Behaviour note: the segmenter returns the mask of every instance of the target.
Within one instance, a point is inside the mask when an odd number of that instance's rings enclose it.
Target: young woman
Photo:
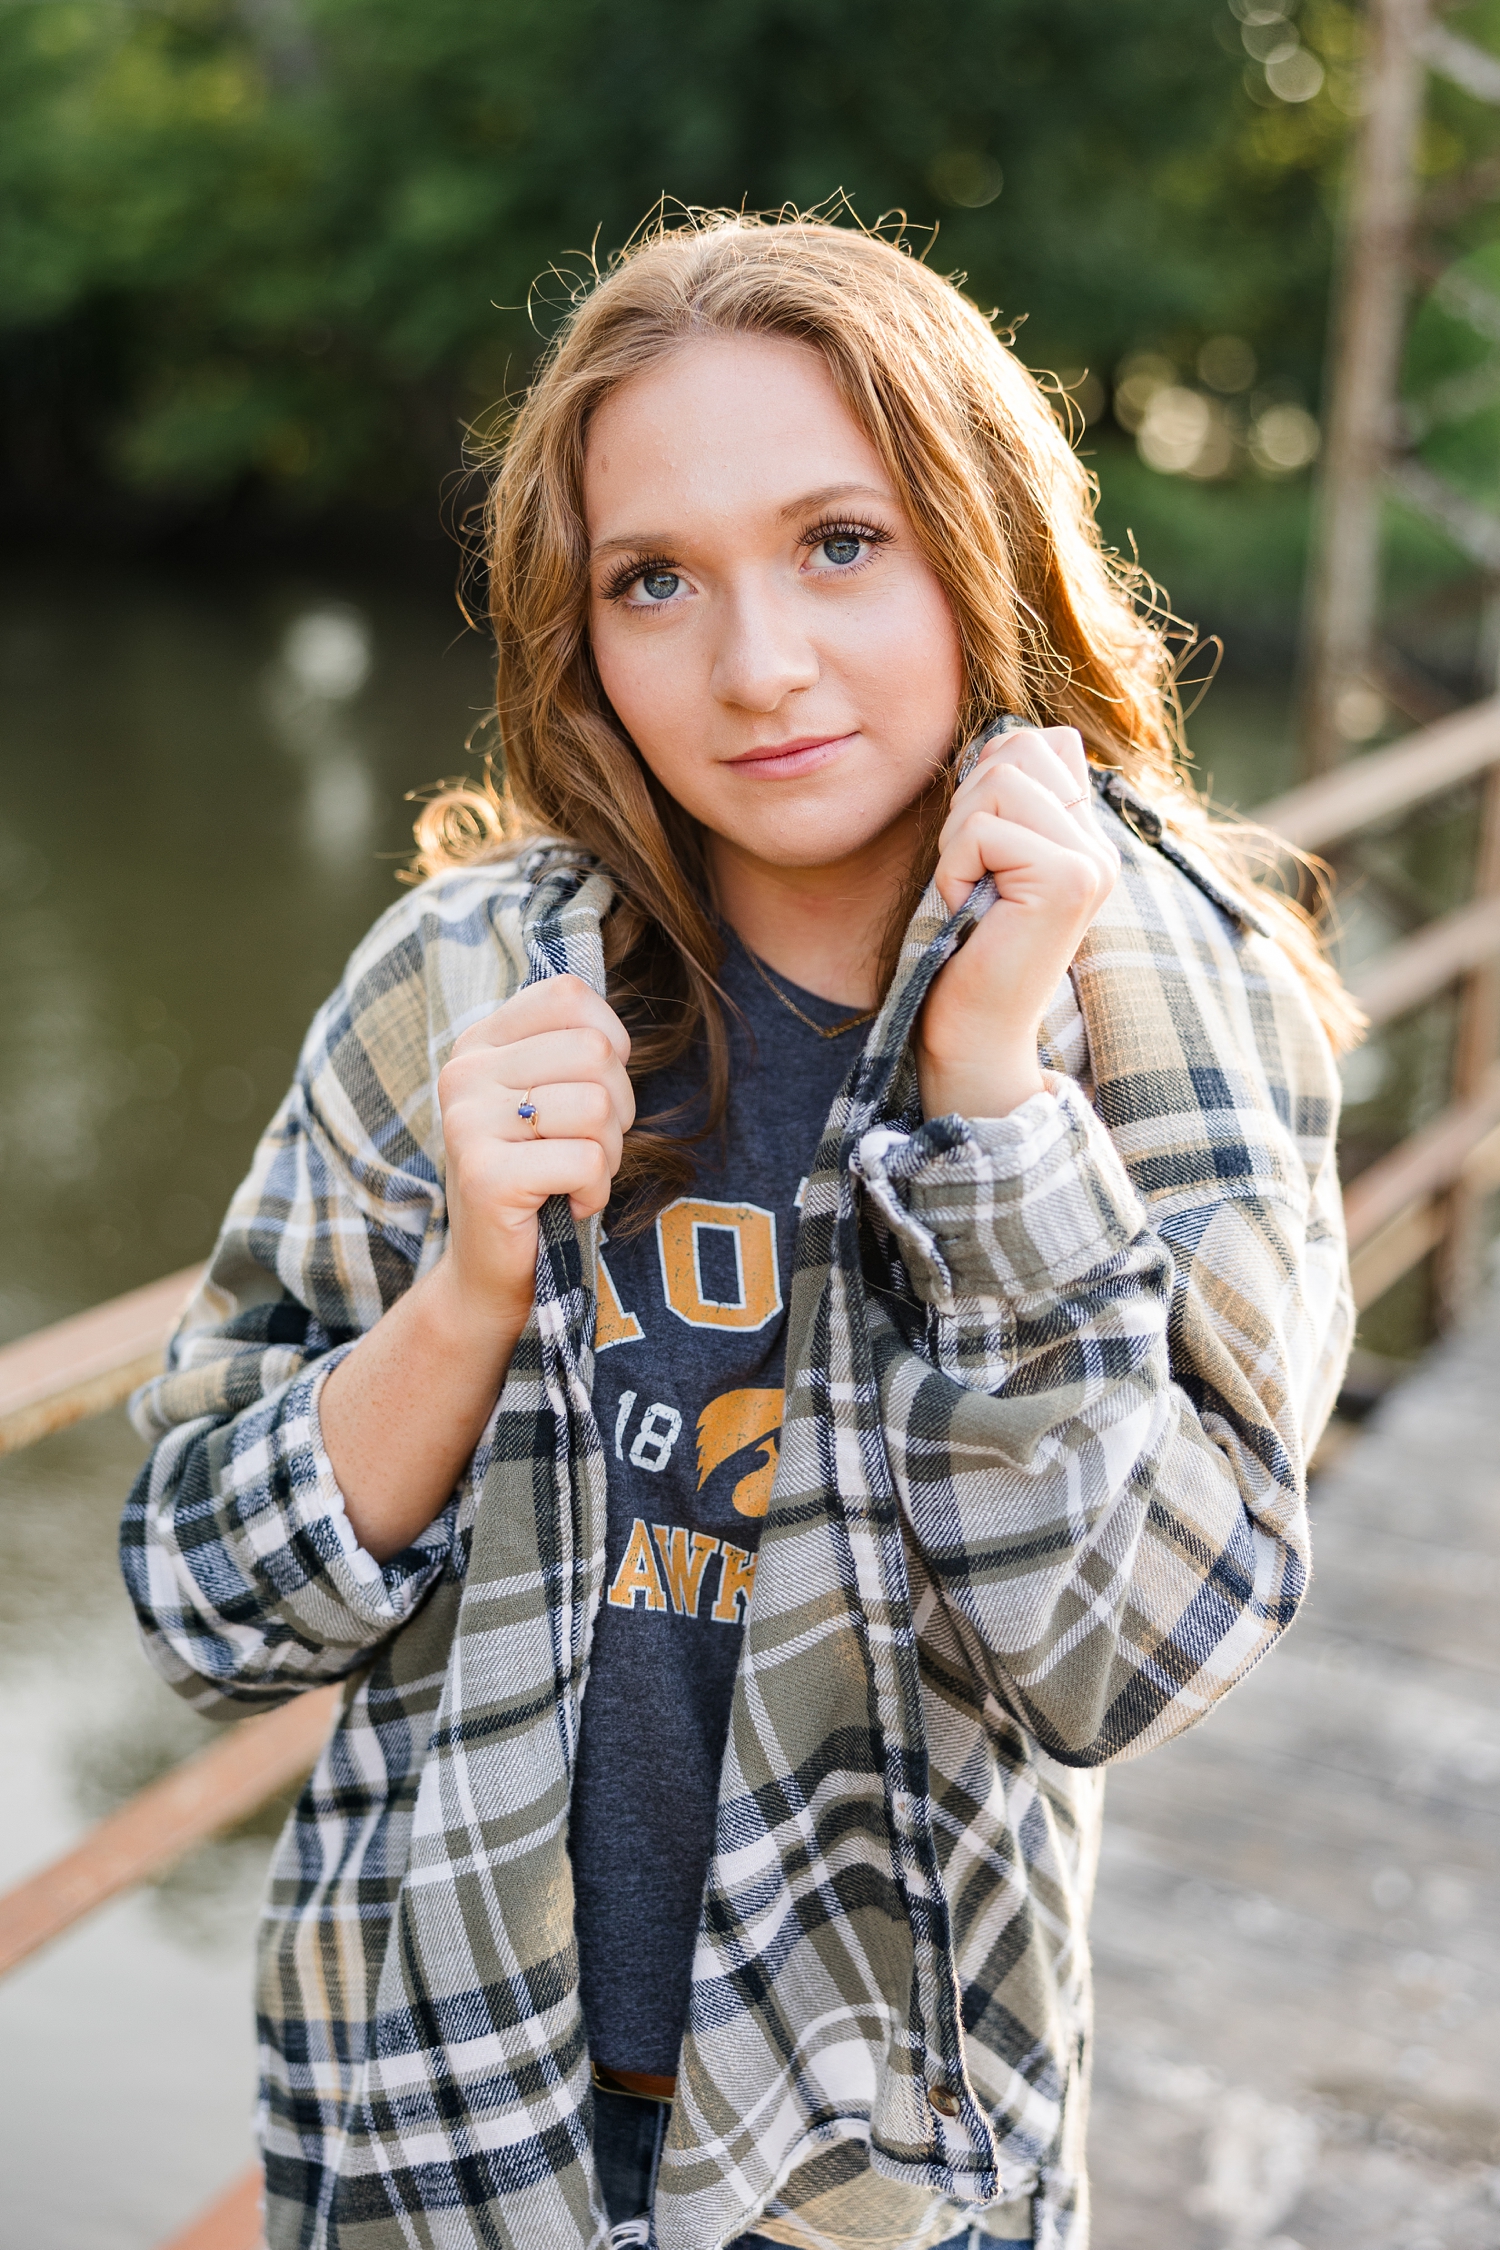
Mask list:
[[[507,793],[450,795],[421,824],[427,879],[377,924],[321,1015],[140,1424],[160,1441],[127,1511],[124,1564],[155,1662],[198,1705],[250,1707],[341,1679],[341,1719],[281,1843],[265,1907],[260,1989],[268,2239],[284,2246],[890,2250],[1011,2240],[1080,2250],[1087,2228],[1082,2140],[1090,2039],[1086,1926],[1105,1766],[1190,1726],[1291,1621],[1307,1578],[1304,1464],[1336,1386],[1350,1322],[1334,1158],[1338,989],[1290,910],[1225,883],[1229,851],[1174,775],[1164,646],[1099,548],[1086,480],[1040,388],[957,291],[893,245],[851,229],[727,218],[656,233],[578,303],[516,418],[493,486],[489,551]]]

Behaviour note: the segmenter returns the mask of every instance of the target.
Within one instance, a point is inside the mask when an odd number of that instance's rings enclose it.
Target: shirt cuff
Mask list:
[[[850,1163],[871,1201],[892,1229],[918,1294],[938,1314],[956,1315],[975,1301],[1002,1296],[1014,1302],[1054,1297],[1126,1252],[1147,1226],[1146,1213],[1109,1135],[1076,1082],[1045,1071],[1045,1088],[1004,1118],[967,1120],[954,1114],[929,1120],[912,1135],[878,1127],[864,1135]]]
[[[456,1495],[411,1544],[382,1564],[362,1546],[349,1519],[346,1503],[323,1438],[320,1413],[321,1391],[334,1369],[356,1347],[357,1339],[327,1352],[289,1388],[276,1436],[290,1492],[289,1513],[293,1529],[319,1557],[323,1573],[347,1607],[371,1625],[382,1626],[405,1619],[447,1558],[452,1541]],[[254,1519],[245,1524],[254,1541]]]

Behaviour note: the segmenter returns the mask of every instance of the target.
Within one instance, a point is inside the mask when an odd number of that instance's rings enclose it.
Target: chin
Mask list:
[[[737,846],[766,865],[792,872],[831,866],[857,857],[878,841],[883,830],[842,823],[812,833],[788,836],[784,833],[767,837],[736,839]]]
[[[796,792],[774,784],[780,802],[765,802],[773,791],[758,792],[760,803],[735,803],[730,791],[695,812],[703,827],[731,849],[768,867],[803,872],[855,859],[887,839],[895,843],[912,808],[912,799],[889,801],[890,775],[884,775],[879,790],[857,774],[839,778],[833,785]],[[912,794],[920,795],[920,781]]]

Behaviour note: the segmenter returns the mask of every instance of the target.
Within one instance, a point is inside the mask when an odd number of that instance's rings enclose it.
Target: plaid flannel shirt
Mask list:
[[[1082,2250],[1088,2231],[1082,2141],[1091,2026],[1086,1930],[1106,1765],[1186,1729],[1256,1662],[1292,1619],[1308,1577],[1304,1459],[1333,1398],[1351,1323],[1334,1149],[1338,1077],[1297,975],[1252,915],[1170,842],[1144,842],[1115,777],[1099,789],[1124,868],[1043,1028],[1049,1088],[1002,1121],[922,1120],[907,1038],[927,985],[991,894],[950,921],[932,889],[911,924],[895,982],[824,1130],[795,1247],[782,1449],[743,1643],[679,2074],[654,2216],[660,2250],[715,2250],[752,2228],[820,2246],[919,2246],[1029,2196],[1039,2250]],[[597,1226],[544,1210],[535,1307],[482,1440],[451,1502],[410,1549],[381,1566],[357,1545],[319,1432],[318,1391],[331,1366],[443,1249],[445,1216],[437,1073],[457,1037],[531,978],[570,968],[601,988],[606,877],[560,846],[432,880],[378,922],[310,1032],[295,1080],[229,1213],[208,1275],[135,1418],[158,1441],[125,1514],[124,1568],[154,1663],[199,1708],[253,1707],[341,1678],[342,1715],[274,1857],[258,1972],[269,2242],[302,2250],[595,2250],[609,2239],[594,2169],[567,1840],[569,1794],[604,1554],[605,1453],[590,1404]]]

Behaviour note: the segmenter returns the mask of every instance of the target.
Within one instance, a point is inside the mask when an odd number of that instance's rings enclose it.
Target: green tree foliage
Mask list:
[[[1292,106],[1271,98],[1224,0],[778,0],[656,0],[647,8],[599,0],[12,0],[0,10],[0,335],[14,478],[110,482],[192,502],[267,486],[301,505],[421,499],[458,457],[458,432],[520,381],[591,253],[619,245],[662,195],[692,204],[812,204],[843,192],[865,220],[897,208],[941,229],[930,256],[1008,320],[1026,319],[1020,347],[1033,365],[1107,373],[1130,348],[1165,350],[1187,365],[1208,334],[1243,335],[1272,379],[1312,404],[1324,323],[1334,193],[1356,20],[1341,0],[1305,0],[1303,32],[1329,63],[1324,90]]]
[[[1417,299],[1409,329],[1403,374],[1404,436],[1424,461],[1465,498],[1500,512],[1500,169],[1495,112],[1453,85],[1435,81],[1431,87],[1422,164],[1428,191],[1420,213],[1416,260]],[[1483,0],[1444,19],[1481,49],[1500,57],[1500,0]]]

